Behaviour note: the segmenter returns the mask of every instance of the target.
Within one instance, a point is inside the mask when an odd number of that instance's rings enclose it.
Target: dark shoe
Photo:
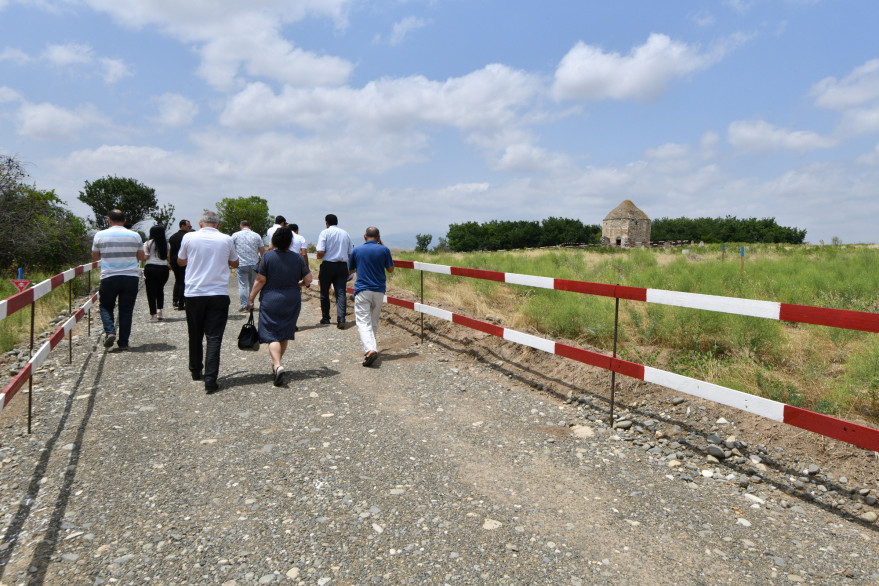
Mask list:
[[[322,324],[330,324],[331,322],[332,321],[328,318],[322,318],[319,323]]]
[[[176,306],[175,309],[181,311],[185,311],[185,306],[183,305],[178,305],[180,306]]]
[[[368,367],[374,363],[378,356],[378,352],[372,352],[371,354],[367,354],[364,359],[362,363],[364,367]]]
[[[204,386],[207,394],[211,394],[217,391],[219,387],[216,381],[207,381],[206,379]]]
[[[115,342],[116,338],[116,334],[115,333],[111,333],[106,335],[105,339],[103,344],[105,348],[111,348]]]
[[[340,329],[345,329],[345,321],[341,321],[337,323],[337,328]]]
[[[284,374],[284,370],[283,366],[279,366],[278,368],[274,370],[274,383],[273,381],[274,386],[281,386],[283,383]]]
[[[203,376],[202,371],[191,371],[192,380],[194,381],[198,381],[202,380]]]

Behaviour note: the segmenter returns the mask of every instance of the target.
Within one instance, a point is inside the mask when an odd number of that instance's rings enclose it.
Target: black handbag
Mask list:
[[[258,330],[254,323],[253,310],[251,309],[248,321],[243,325],[238,337],[238,346],[240,350],[253,351],[259,350],[260,344]]]

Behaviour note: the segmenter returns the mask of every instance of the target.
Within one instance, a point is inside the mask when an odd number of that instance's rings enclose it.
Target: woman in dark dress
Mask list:
[[[273,365],[274,385],[279,387],[283,381],[284,369],[281,365],[281,359],[287,348],[288,341],[295,338],[296,325],[301,308],[301,287],[310,285],[313,277],[298,251],[289,251],[292,240],[292,230],[287,226],[276,229],[271,240],[273,249],[265,253],[260,262],[255,283],[249,297],[248,309],[252,311],[256,295],[260,294],[260,310],[258,326],[260,341],[268,344]]]

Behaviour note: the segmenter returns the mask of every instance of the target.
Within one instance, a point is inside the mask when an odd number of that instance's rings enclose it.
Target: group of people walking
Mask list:
[[[94,234],[92,258],[102,262],[99,296],[100,313],[105,333],[104,346],[109,349],[115,343],[121,351],[128,348],[139,277],[139,261],[145,261],[144,278],[151,323],[163,320],[164,288],[174,271],[173,306],[186,312],[189,343],[189,369],[193,380],[203,381],[207,393],[218,391],[220,351],[231,303],[228,291],[229,268],[237,268],[239,312],[253,311],[259,297],[259,342],[268,345],[274,385],[282,386],[285,372],[282,361],[290,340],[294,340],[301,307],[301,290],[312,284],[306,240],[298,234],[298,226],[278,215],[264,238],[253,232],[249,221],[241,221],[240,230],[229,236],[220,232],[218,214],[206,210],[198,222],[200,229],[194,232],[190,223],[181,219],[178,232],[166,239],[164,227],[154,225],[145,244],[138,233],[125,228],[125,214],[115,209],[108,216],[109,228]],[[319,273],[321,324],[330,324],[330,289],[335,290],[337,328],[346,328],[347,282],[355,273],[354,314],[364,353],[363,366],[371,366],[378,357],[376,336],[386,285],[386,273],[393,272],[393,260],[376,227],[366,228],[363,245],[355,247],[348,233],[338,227],[338,217],[328,213],[317,243],[317,259],[321,261]],[[118,334],[113,314],[117,301],[119,306]]]

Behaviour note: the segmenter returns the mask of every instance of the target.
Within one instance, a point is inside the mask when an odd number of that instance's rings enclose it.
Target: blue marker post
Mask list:
[[[722,243],[722,262],[725,262],[725,243]]]
[[[741,264],[740,273],[743,274],[744,268],[745,252],[745,248],[743,245],[741,248]]]
[[[18,268],[18,280],[23,280],[23,268],[19,267],[21,268]]]

